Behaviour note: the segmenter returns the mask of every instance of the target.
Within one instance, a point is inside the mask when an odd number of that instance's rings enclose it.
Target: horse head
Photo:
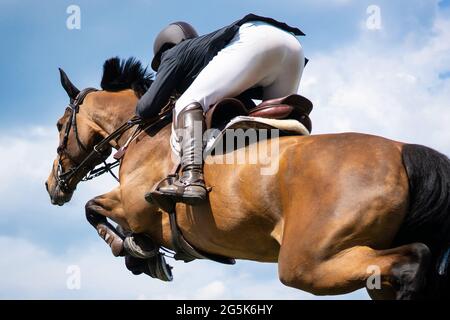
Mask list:
[[[59,135],[59,145],[57,149],[57,156],[53,163],[51,171],[45,185],[50,196],[52,204],[61,205],[71,200],[73,194],[77,185],[89,171],[104,160],[105,154],[97,157],[87,163],[82,162],[93,150],[95,145],[102,137],[101,129],[92,119],[92,114],[93,104],[87,96],[97,90],[90,88],[80,91],[69,79],[65,72],[59,68],[61,83],[69,98],[69,104],[66,108],[64,114],[58,120],[56,125]]]

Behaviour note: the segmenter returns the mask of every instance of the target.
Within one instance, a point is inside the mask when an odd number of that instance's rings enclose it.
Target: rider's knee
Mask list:
[[[176,102],[175,105],[174,112],[176,117],[183,111],[184,111],[194,105],[200,105],[203,109],[203,106],[200,101],[197,101],[200,99],[193,99],[191,96],[190,98],[181,96]]]

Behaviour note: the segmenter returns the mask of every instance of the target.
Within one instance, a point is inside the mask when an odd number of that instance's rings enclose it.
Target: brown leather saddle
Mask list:
[[[227,98],[223,99],[211,107],[205,116],[206,125],[208,129],[215,128],[222,130],[230,120],[238,116],[246,116],[264,118],[277,119],[281,120],[290,119],[297,120],[306,127],[310,133],[312,129],[312,123],[309,115],[313,108],[311,101],[301,95],[293,94],[288,96],[264,101],[257,105],[250,103],[244,104],[244,102],[235,98]]]

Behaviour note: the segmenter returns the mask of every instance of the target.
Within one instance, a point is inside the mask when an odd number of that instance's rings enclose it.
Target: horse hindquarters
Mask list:
[[[413,299],[423,286],[422,276],[427,266],[429,251],[423,244],[415,243],[389,249],[404,219],[408,206],[408,179],[403,165],[400,145],[388,140],[364,135],[347,134],[343,135],[318,137],[317,141],[303,147],[302,153],[288,155],[292,159],[296,159],[299,169],[292,173],[295,178],[293,184],[287,188],[293,192],[287,195],[284,204],[285,219],[283,236],[279,259],[279,278],[284,284],[320,295],[344,294],[366,286],[373,276],[380,282],[370,293],[373,297],[382,298]]]
[[[450,277],[448,265],[448,257],[443,257],[446,261],[440,261],[440,257],[448,250],[450,243],[450,160],[444,155],[425,146],[409,144],[403,146],[402,153],[404,165],[408,174],[410,189],[409,193],[410,203],[409,211],[396,237],[396,244],[402,244],[416,242],[422,242],[430,248],[432,256],[431,266],[428,271],[427,276],[428,283],[423,293],[426,298],[450,298]],[[442,273],[438,275],[438,265],[442,262],[445,267]]]

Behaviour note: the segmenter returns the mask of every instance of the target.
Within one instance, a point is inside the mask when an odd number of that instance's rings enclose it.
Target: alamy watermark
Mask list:
[[[69,5],[66,10],[66,12],[68,16],[66,20],[66,25],[67,29],[72,30],[77,30],[81,29],[81,10],[79,6],[77,5]]]
[[[81,288],[81,268],[77,265],[69,265],[66,270],[66,273],[68,276],[66,280],[66,285],[67,289],[72,290],[80,290]]]
[[[194,123],[194,137],[197,147],[199,147],[199,141],[202,141],[204,149],[195,151],[194,162],[198,164],[204,163],[209,164],[242,165],[258,165],[261,175],[274,175],[278,172],[279,166],[279,138],[280,134],[278,129],[264,129],[248,128],[226,129],[221,135],[221,131],[217,129],[210,129],[202,133],[202,122]],[[172,134],[172,141],[179,145],[174,149],[179,149],[183,143],[182,140],[185,139],[192,141],[189,130],[177,129]],[[173,162],[178,162],[180,159],[174,154]]]
[[[243,129],[238,129],[227,129],[224,134],[222,139],[218,140],[212,149],[207,149],[204,153],[205,163],[212,164],[241,164],[260,165],[260,175],[273,175],[277,173],[279,168],[279,129],[253,129],[255,128]],[[213,157],[206,157],[212,152],[220,155]],[[212,133],[217,135],[217,131]],[[207,136],[210,133],[206,132]]]
[[[367,289],[372,290],[377,289],[381,289],[381,270],[379,266],[377,265],[369,265],[366,270],[367,273],[371,275],[366,279],[366,285]]]
[[[366,12],[368,16],[366,20],[366,25],[367,29],[372,30],[380,30],[382,26],[381,9],[378,5],[371,5],[367,7]]]

